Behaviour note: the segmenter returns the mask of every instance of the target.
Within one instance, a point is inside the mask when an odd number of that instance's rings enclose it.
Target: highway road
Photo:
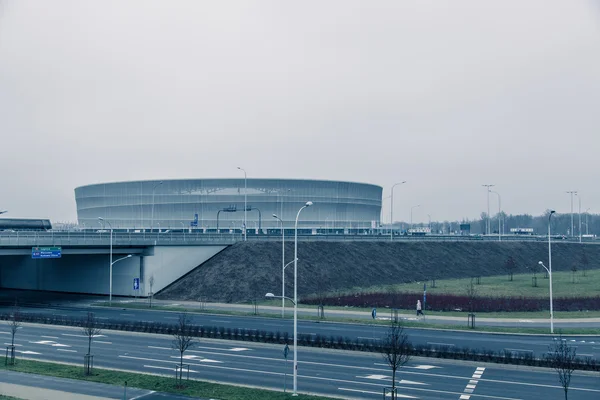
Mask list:
[[[548,335],[531,335],[497,334],[462,331],[452,331],[412,328],[406,328],[414,345],[445,347],[461,349],[467,347],[473,349],[499,351],[507,350],[516,353],[532,353],[538,357],[547,352],[553,338]],[[244,316],[235,316],[199,313],[192,315],[193,323],[199,325],[272,331],[288,332],[290,339],[293,335],[293,319],[286,319]],[[353,339],[372,339],[377,340],[385,335],[386,326],[323,322],[298,320],[298,334],[351,337]],[[137,321],[154,321],[172,324],[178,320],[178,314],[174,312],[96,307],[91,308],[100,321],[118,320]],[[579,356],[600,359],[600,336],[564,336],[576,349]],[[22,309],[23,312],[32,312],[46,314],[79,317],[83,317],[91,309],[86,307],[56,307],[58,308]],[[0,308],[0,312],[10,311],[10,307]]]
[[[491,400],[540,399],[559,399],[563,396],[556,372],[552,370],[421,358],[415,358],[403,368],[397,377],[397,384],[401,398],[416,399],[487,399]],[[197,344],[185,353],[185,363],[190,365],[190,376],[194,378],[273,389],[282,391],[286,379],[288,391],[291,384],[292,362],[284,360],[282,346],[243,342],[201,339]],[[379,354],[364,353],[305,348],[299,347],[298,389],[303,393],[312,393],[351,399],[380,399],[384,388],[391,385],[391,372]],[[171,348],[172,337],[165,335],[105,331],[93,340],[92,350],[95,366],[100,367],[169,375],[173,375],[175,366],[179,361],[179,353]],[[87,340],[77,328],[25,324],[18,332],[16,338],[18,357],[81,364],[87,348]],[[572,400],[600,399],[600,380],[597,373],[574,372],[568,397]],[[9,343],[10,335],[7,325],[0,325],[0,339],[5,343]],[[415,340],[417,335],[411,332],[411,339]]]

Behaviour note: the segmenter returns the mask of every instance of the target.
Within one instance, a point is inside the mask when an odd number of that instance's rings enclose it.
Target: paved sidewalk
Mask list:
[[[27,400],[106,400],[110,399],[145,400],[180,400],[193,399],[190,397],[135,388],[127,388],[125,393],[125,387],[100,383],[30,374],[5,370],[0,375],[0,395],[5,395]]]

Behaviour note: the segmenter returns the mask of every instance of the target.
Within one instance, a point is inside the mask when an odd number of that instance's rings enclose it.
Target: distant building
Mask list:
[[[315,204],[303,211],[298,222],[298,228],[331,233],[354,233],[379,227],[382,201],[382,187],[370,184],[338,181],[289,179],[236,179],[197,179],[138,181],[92,184],[75,188],[78,223],[90,229],[102,229],[98,217],[109,221],[114,229],[154,230],[163,229],[195,229],[207,232],[243,230],[245,187],[247,183],[246,210],[247,228],[257,233],[266,233],[270,230],[279,230],[282,224],[271,215],[276,214],[283,220],[286,229],[294,228],[297,211],[309,200]]]

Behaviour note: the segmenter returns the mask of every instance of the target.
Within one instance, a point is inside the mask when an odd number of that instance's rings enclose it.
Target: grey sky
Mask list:
[[[0,192],[0,209],[8,209],[10,217],[49,217],[54,221],[76,220],[73,188],[89,183],[137,179],[239,177],[238,164],[246,168],[250,177],[308,178],[358,181],[383,185],[385,198],[392,183],[407,179],[408,183],[395,189],[395,220],[408,220],[411,205],[423,204],[414,214],[414,221],[476,217],[487,207],[484,183],[496,183],[505,212],[541,214],[547,207],[566,213],[571,205],[566,190],[580,190],[584,207],[600,213],[600,187],[597,182],[600,139],[600,1],[529,0],[525,1],[217,1],[0,1],[0,115],[2,188]],[[389,199],[384,201],[385,221],[389,214]],[[498,210],[494,197],[491,210]]]

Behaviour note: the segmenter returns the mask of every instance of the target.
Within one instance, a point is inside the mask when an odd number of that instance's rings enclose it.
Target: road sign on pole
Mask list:
[[[61,254],[62,250],[61,247],[32,247],[32,251],[31,255],[32,259],[49,258],[61,258]]]
[[[133,281],[133,290],[139,290],[139,278],[134,278]]]

